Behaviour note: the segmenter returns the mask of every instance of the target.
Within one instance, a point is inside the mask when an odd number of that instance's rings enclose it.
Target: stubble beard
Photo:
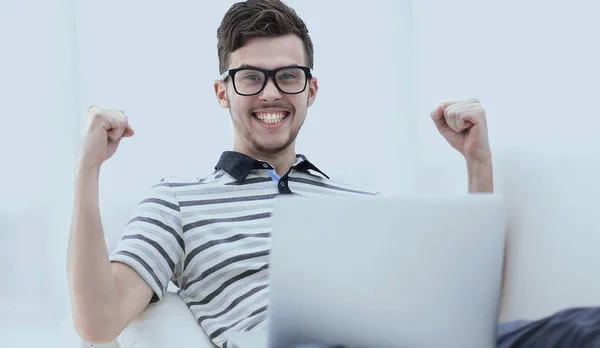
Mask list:
[[[242,132],[244,138],[247,142],[251,144],[252,148],[257,152],[269,155],[274,155],[284,151],[295,141],[303,124],[304,120],[297,128],[293,128],[289,131],[285,141],[281,145],[275,146],[270,146],[261,142],[250,129],[250,128],[243,125],[240,121],[236,121],[232,114],[232,119],[234,120],[233,124],[236,132]],[[255,117],[250,114],[245,117]],[[296,115],[290,115],[287,117],[296,117]]]
[[[252,148],[256,151],[268,155],[275,155],[285,150],[295,141],[306,118],[307,108],[305,108],[305,114],[302,121],[297,128],[292,128],[289,133],[285,142],[279,146],[268,146],[260,143],[258,139],[253,134],[249,127],[245,127],[243,123],[233,115],[233,109],[229,109],[233,124],[236,133],[242,132],[244,139],[251,144]],[[288,117],[298,117],[296,113],[297,109],[293,108],[293,115],[289,115]],[[255,118],[250,112],[244,115],[249,118]],[[307,95],[307,106],[309,98]]]

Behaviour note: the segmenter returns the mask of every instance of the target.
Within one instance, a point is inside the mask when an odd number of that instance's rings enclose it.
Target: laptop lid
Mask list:
[[[428,348],[451,347],[494,347],[501,288],[505,225],[504,199],[496,195],[478,194],[459,196],[423,196],[390,198],[376,197],[278,197],[273,217],[272,248],[270,270],[269,347],[285,348],[306,344],[338,345],[348,347],[419,347]]]

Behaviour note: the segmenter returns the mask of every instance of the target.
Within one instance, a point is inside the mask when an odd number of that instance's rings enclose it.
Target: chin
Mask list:
[[[253,142],[253,146],[257,151],[262,153],[271,155],[279,153],[287,149],[291,145],[291,141],[284,141],[280,142],[275,142],[265,143]]]

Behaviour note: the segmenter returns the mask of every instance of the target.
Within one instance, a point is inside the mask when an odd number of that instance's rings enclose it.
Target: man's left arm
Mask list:
[[[489,193],[493,192],[493,170],[492,157],[488,137],[486,113],[479,101],[475,98],[470,100],[450,101],[441,102],[431,113],[431,117],[441,135],[447,140],[449,144],[463,155],[467,163],[468,181],[468,193],[474,193],[478,192]]]
[[[484,162],[470,161],[472,162],[467,161],[468,185],[468,193],[494,193],[493,180],[493,165],[491,161]]]

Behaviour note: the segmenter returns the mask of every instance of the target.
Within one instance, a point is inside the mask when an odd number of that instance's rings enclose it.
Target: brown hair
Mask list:
[[[219,73],[224,72],[227,67],[229,54],[241,47],[250,39],[260,37],[276,37],[291,34],[296,34],[303,40],[307,64],[313,69],[314,51],[312,42],[305,24],[292,8],[279,0],[248,0],[233,5],[225,14],[217,31],[217,46],[219,62]]]

